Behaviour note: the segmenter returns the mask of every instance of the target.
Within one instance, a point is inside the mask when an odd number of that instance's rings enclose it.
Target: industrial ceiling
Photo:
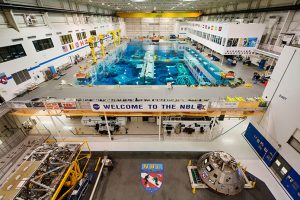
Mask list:
[[[251,2],[251,0],[72,0],[78,3],[88,3],[89,5],[117,11],[192,11],[218,7],[228,5],[234,5],[238,3],[245,2]]]

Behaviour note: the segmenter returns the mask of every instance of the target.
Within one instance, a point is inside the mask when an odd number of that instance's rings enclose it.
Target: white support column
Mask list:
[[[214,116],[213,121],[209,134],[209,140],[213,139],[212,138],[212,131],[215,125],[216,121],[216,116],[215,118]]]
[[[112,140],[111,133],[110,131],[108,122],[106,114],[104,115],[107,129],[108,133],[109,139]]]
[[[226,56],[222,55],[221,64],[221,68],[223,66],[224,58]]]
[[[17,22],[16,21],[12,10],[4,10],[3,12],[6,19],[9,25],[17,31],[19,32],[20,30]]]
[[[50,118],[53,124],[54,128],[56,131],[59,137],[59,140],[63,141],[63,139],[60,133],[60,129],[59,131],[58,127],[55,122],[53,118],[54,117],[50,115]]]
[[[52,26],[50,22],[48,12],[45,12],[42,16],[46,24],[49,28],[52,28]]]
[[[276,41],[275,44],[277,46],[279,46],[281,42],[282,38],[282,34],[281,36],[282,33],[287,33],[291,23],[293,19],[296,12],[296,10],[289,10],[286,15],[286,17],[282,27],[280,31]]]
[[[160,113],[159,120],[159,141],[161,141],[161,126],[162,120],[161,115]]]

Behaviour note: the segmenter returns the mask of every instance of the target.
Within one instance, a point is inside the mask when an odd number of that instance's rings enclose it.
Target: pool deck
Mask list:
[[[33,91],[25,93],[21,96],[13,99],[15,101],[27,101],[35,98],[48,97],[54,97],[58,99],[70,98],[93,99],[111,99],[115,98],[124,99],[132,99],[136,98],[145,99],[191,99],[189,98],[198,99],[206,99],[217,100],[229,96],[256,97],[261,96],[264,89],[263,84],[257,84],[250,88],[243,87],[243,86],[235,88],[225,87],[190,87],[183,85],[175,85],[171,90],[166,87],[168,86],[160,85],[125,85],[117,86],[119,85],[101,86],[84,86],[76,85],[74,74],[79,71],[79,66],[92,59],[89,58],[70,68],[66,72],[67,74],[58,80],[50,80],[40,84],[38,88]],[[258,71],[257,67],[251,66],[245,66],[239,61],[235,67],[231,67],[225,64],[221,66],[220,62],[213,62],[224,71],[234,70],[238,77],[243,78],[248,83],[252,83],[251,79],[254,72]],[[66,85],[60,86],[61,80],[65,80],[68,83],[72,84],[74,86]],[[102,61],[99,59],[98,63]]]

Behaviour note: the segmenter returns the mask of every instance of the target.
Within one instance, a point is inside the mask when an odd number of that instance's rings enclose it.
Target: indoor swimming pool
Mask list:
[[[83,85],[165,85],[170,82],[175,85],[186,85],[188,86],[197,85],[225,84],[228,82],[220,77],[221,70],[213,64],[206,58],[197,51],[184,44],[180,44],[176,42],[172,43],[161,43],[155,44],[151,42],[131,42],[117,49],[106,57],[104,61],[93,67],[90,71],[90,78],[85,80],[78,81],[78,84]]]

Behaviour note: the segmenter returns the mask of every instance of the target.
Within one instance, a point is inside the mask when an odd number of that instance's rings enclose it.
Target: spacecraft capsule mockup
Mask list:
[[[203,182],[210,188],[217,192],[222,193],[226,195],[235,195],[241,192],[244,187],[245,183],[243,173],[239,167],[236,161],[230,154],[220,151],[210,152],[203,155],[198,161],[197,165],[200,176]]]

